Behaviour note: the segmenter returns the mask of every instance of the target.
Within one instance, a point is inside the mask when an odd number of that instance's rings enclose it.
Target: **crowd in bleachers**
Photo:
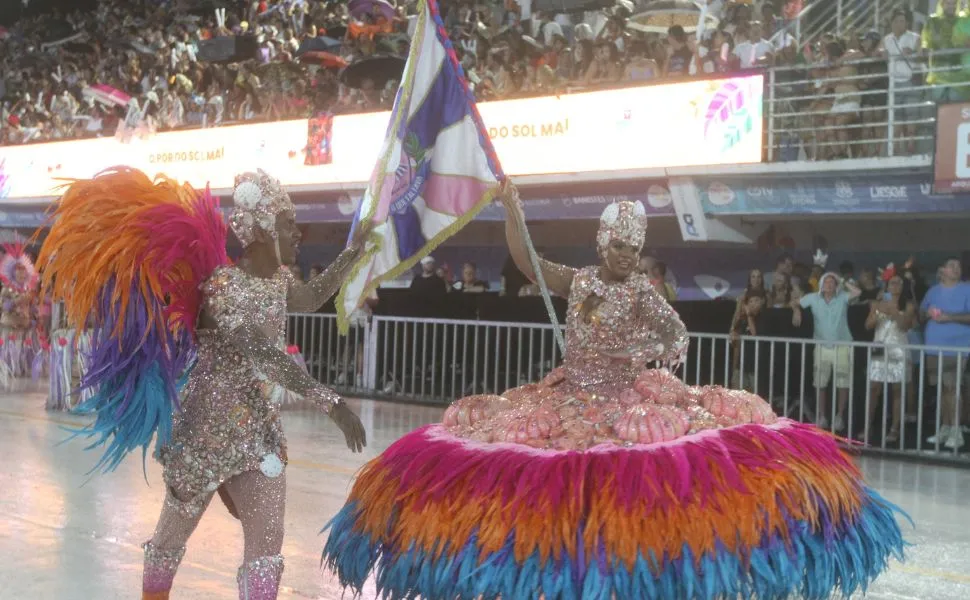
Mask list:
[[[344,113],[389,108],[403,67],[416,5],[414,1],[263,0],[259,1],[181,0],[177,2],[102,0],[95,12],[52,12],[23,19],[0,31],[0,145],[100,136],[125,135],[234,122],[305,117],[322,112]],[[612,85],[663,78],[722,73],[775,64],[795,64],[811,59],[811,48],[797,48],[792,26],[807,4],[801,0],[719,0],[687,5],[684,14],[649,16],[650,2],[620,0],[611,9],[565,14],[532,12],[529,0],[441,1],[445,24],[478,97],[483,100],[553,93],[576,87]],[[259,47],[254,57],[241,62],[209,62],[200,50],[209,40],[246,37]]]

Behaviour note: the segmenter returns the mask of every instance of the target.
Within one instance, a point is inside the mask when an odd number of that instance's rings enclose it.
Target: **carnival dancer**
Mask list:
[[[167,493],[155,534],[145,545],[143,598],[167,598],[188,539],[217,491],[231,513],[242,521],[245,549],[238,577],[240,599],[275,599],[283,569],[282,544],[287,453],[278,406],[271,399],[275,383],[320,406],[342,430],[351,449],[359,452],[366,440],[360,421],[335,392],[316,382],[285,353],[285,318],[288,310],[314,312],[336,291],[347,264],[357,255],[368,232],[364,229],[326,272],[305,284],[297,282],[283,265],[292,261],[300,240],[293,204],[279,182],[262,172],[241,174],[236,180],[230,226],[245,250],[240,262],[231,266],[226,255],[226,230],[216,199],[162,177],[154,182],[137,170],[118,168],[72,184],[58,203],[54,224],[40,254],[45,283],[64,304],[69,323],[93,322],[92,349],[83,385],[98,390],[79,410],[96,414],[96,421],[86,432],[107,448],[98,466],[110,471],[135,447],[146,451],[156,433],[156,455],[162,466]]]
[[[358,591],[374,572],[379,597],[387,599],[630,599],[827,598],[839,590],[847,596],[869,584],[904,547],[894,508],[861,481],[860,473],[833,436],[815,427],[776,417],[763,399],[749,393],[716,387],[688,387],[671,373],[685,357],[689,341],[684,325],[645,275],[634,272],[647,234],[644,206],[623,201],[604,210],[595,242],[601,264],[577,270],[539,259],[541,273],[553,293],[568,298],[566,350],[563,365],[535,384],[512,389],[499,396],[471,396],[453,403],[440,423],[407,434],[361,470],[345,507],[330,523],[323,558],[344,585]],[[535,282],[521,205],[514,187],[504,188],[509,249],[522,272]]]
[[[2,287],[0,294],[0,303],[2,310],[0,317],[0,328],[3,336],[0,340],[0,378],[4,387],[9,389],[14,379],[24,376],[32,372],[35,352],[40,351],[40,338],[35,331],[39,276],[33,263],[25,251],[22,243],[4,244],[5,255],[0,262],[0,280]]]

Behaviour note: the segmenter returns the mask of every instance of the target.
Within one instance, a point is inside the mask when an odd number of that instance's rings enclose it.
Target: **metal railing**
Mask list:
[[[807,3],[795,23],[795,36],[800,45],[815,43],[827,34],[842,36],[851,33],[861,34],[869,30],[887,31],[890,17],[893,11],[899,8],[911,8],[912,0],[815,0]]]
[[[970,349],[954,350],[955,355],[939,359],[946,349],[918,346],[890,346],[860,342],[841,343],[836,349],[823,347],[812,339],[745,337],[733,341],[725,334],[692,334],[688,360],[677,372],[688,385],[720,385],[744,388],[770,401],[777,413],[801,421],[817,423],[872,450],[970,464],[968,456],[959,452],[962,446],[961,422],[969,417],[963,368],[951,368],[954,364],[965,366]],[[525,323],[445,320],[379,316],[358,324],[345,339],[338,335],[334,315],[291,315],[288,341],[301,347],[312,376],[346,394],[442,404],[474,393],[495,393],[538,380],[561,363],[562,357],[554,341],[552,325]],[[889,356],[900,375],[900,383],[870,382],[870,365]]]
[[[967,50],[946,50],[927,55],[913,55],[905,57],[872,58],[829,65],[807,65],[795,67],[776,67],[768,70],[766,81],[766,157],[768,161],[817,160],[833,160],[843,158],[869,158],[932,154],[935,135],[936,103],[970,98],[970,74],[961,82],[962,64],[951,64],[952,59],[967,54]],[[913,74],[903,82],[899,74]]]

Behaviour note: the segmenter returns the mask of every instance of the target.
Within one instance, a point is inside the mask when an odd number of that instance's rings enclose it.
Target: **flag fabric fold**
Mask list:
[[[352,268],[351,275],[341,288],[336,304],[340,331],[346,334],[352,312],[383,282],[398,277],[473,219],[492,200],[504,177],[499,161],[483,124],[454,48],[448,37],[435,0],[421,0],[417,22],[404,75],[393,106],[386,138],[369,184],[356,214],[351,233],[363,222],[373,222],[373,230],[367,249]]]

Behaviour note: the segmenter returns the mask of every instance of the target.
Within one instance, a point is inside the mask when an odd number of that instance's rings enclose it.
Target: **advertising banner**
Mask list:
[[[820,177],[800,179],[764,180],[741,178],[696,179],[705,213],[713,215],[778,215],[904,213],[950,213],[970,211],[970,196],[964,195],[935,194],[931,183],[926,176],[912,175],[875,175],[867,177],[840,178]]]
[[[935,193],[970,192],[970,103],[939,104],[937,109],[935,153],[934,158],[934,178],[933,189]]]
[[[513,176],[615,171],[682,166],[756,163],[761,160],[763,76],[753,75],[726,79],[693,81],[544,97],[490,102],[479,105],[482,117],[507,174]],[[66,178],[86,178],[115,165],[128,165],[152,174],[161,173],[201,188],[208,183],[216,190],[228,189],[236,173],[261,167],[293,189],[310,191],[365,184],[369,179],[388,126],[389,112],[383,112],[170,132],[124,142],[111,138],[0,147],[0,193],[10,200],[53,197]]]

